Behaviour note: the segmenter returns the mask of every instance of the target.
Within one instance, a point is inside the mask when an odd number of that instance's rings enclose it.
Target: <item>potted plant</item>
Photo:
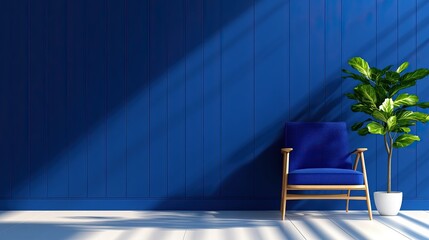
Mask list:
[[[420,102],[417,95],[402,92],[404,90],[415,85],[417,80],[425,78],[429,73],[429,69],[422,68],[408,73],[403,73],[410,63],[404,62],[395,70],[391,70],[392,65],[386,67],[382,69],[372,67],[363,59],[359,57],[349,59],[348,64],[359,73],[354,73],[345,69],[342,71],[347,75],[342,78],[350,78],[358,81],[352,92],[345,95],[356,102],[350,107],[353,112],[361,112],[367,115],[368,118],[352,125],[352,130],[363,136],[370,134],[383,135],[385,148],[387,155],[387,191],[380,192],[374,192],[374,198],[377,209],[381,215],[395,215],[399,212],[402,202],[402,192],[394,192],[391,188],[391,166],[393,149],[406,147],[410,145],[415,141],[419,141],[420,137],[411,133],[411,126],[415,126],[417,122],[425,123],[429,121],[429,115],[421,112],[415,111],[418,108],[429,108],[429,102]]]

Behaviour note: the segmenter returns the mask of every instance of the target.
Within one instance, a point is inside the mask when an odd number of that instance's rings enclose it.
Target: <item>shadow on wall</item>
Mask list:
[[[157,195],[163,195],[147,184],[121,187],[128,180],[126,174],[134,175],[134,180],[142,175],[141,170],[153,171],[155,175],[166,166],[164,162],[157,166],[151,166],[148,157],[166,159],[165,153],[156,153],[150,146],[157,145],[161,148],[169,144],[158,136],[166,135],[166,130],[180,124],[177,134],[182,135],[185,118],[182,114],[202,114],[201,96],[193,96],[191,92],[202,84],[194,82],[203,75],[202,64],[217,68],[220,57],[215,50],[233,48],[244,34],[249,34],[247,28],[232,34],[233,38],[219,46],[220,30],[225,28],[260,1],[239,1],[230,10],[226,7],[229,2],[194,1],[128,1],[124,3],[112,1],[89,1],[71,1],[40,2],[20,1],[2,3],[2,27],[9,29],[10,38],[2,37],[1,58],[4,68],[1,68],[0,75],[3,79],[1,87],[1,111],[11,114],[2,114],[0,154],[3,159],[0,163],[0,196],[5,199],[56,197],[120,197],[128,193],[148,197],[147,192]],[[204,103],[210,103],[211,98],[219,98],[217,89],[209,90],[204,95]],[[171,115],[166,116],[162,109],[170,105],[174,107]],[[276,11],[275,6],[286,3],[276,3],[261,19],[267,18],[271,11]],[[219,15],[206,19],[214,7]],[[221,88],[226,89],[235,83],[228,81]],[[201,20],[207,21],[209,26],[203,29]],[[126,163],[125,158],[134,158],[134,162]],[[207,50],[204,59],[197,56]],[[269,53],[276,50],[274,45],[271,50],[263,49]],[[179,100],[182,104],[174,105],[173,100]],[[169,92],[172,99],[167,99],[165,94]],[[20,18],[22,12],[26,13],[25,19]],[[253,145],[249,144],[245,150],[250,150]],[[227,78],[239,77],[238,73]],[[207,42],[210,48],[204,48]],[[252,62],[243,62],[246,66]],[[187,92],[189,97],[181,95]],[[146,149],[138,151],[141,146]]]
[[[188,140],[182,137],[190,126],[184,112],[190,115],[202,112],[201,96],[183,98],[183,94],[194,90],[196,80],[203,75],[201,61],[194,59],[203,52],[203,42],[210,46],[203,62],[205,67],[222,67],[217,65],[220,58],[217,43],[225,51],[236,48],[244,36],[249,35],[251,29],[245,28],[233,33],[226,42],[212,42],[212,38],[219,39],[219,30],[237,24],[236,19],[258,2],[242,1],[229,11],[221,11],[222,4],[205,2],[205,17],[210,16],[206,8],[214,7],[219,16],[213,16],[213,23],[203,31],[200,24],[202,9],[191,9],[190,2],[158,2],[142,3],[138,1],[129,1],[124,5],[109,1],[90,2],[76,1],[72,3],[59,1],[32,5],[8,3],[4,8],[6,19],[14,19],[15,13],[30,8],[28,20],[34,20],[27,27],[30,34],[26,36],[29,43],[28,56],[23,55],[12,67],[21,68],[28,62],[29,86],[28,122],[16,121],[17,114],[3,120],[27,132],[16,135],[11,141],[2,145],[2,155],[10,156],[11,162],[2,162],[3,166],[1,196],[8,198],[37,197],[119,197],[127,195],[132,197],[169,196],[186,199],[186,186],[179,185],[180,192],[158,192],[147,182],[159,180],[165,186],[163,171],[167,166],[165,160],[176,156],[167,156],[162,147],[169,146],[171,152],[174,145],[159,136],[166,136],[167,129],[176,132],[173,138],[179,144]],[[241,199],[249,197],[277,198],[280,187],[281,158],[278,151],[282,144],[282,131],[287,112],[281,112],[261,129],[243,142],[242,146],[232,150],[220,163],[232,166],[211,190],[216,197]],[[219,100],[218,92],[234,88],[234,79],[240,79],[240,71],[235,70],[227,74],[227,81],[204,92],[204,104],[211,104],[212,99]],[[262,23],[274,13],[279,15],[278,7],[289,3],[274,3],[257,19]],[[261,60],[274,53],[282,43],[278,41],[263,50]],[[132,181],[150,173],[156,176],[148,181],[132,183],[123,189],[123,185]],[[187,186],[200,186],[204,179],[200,171],[191,179],[196,182]],[[29,159],[15,153],[25,151],[15,148],[19,144],[28,150]],[[245,71],[252,61],[245,60],[236,68]],[[2,39],[9,45],[21,46],[22,42]],[[4,136],[10,137],[13,133],[3,125]],[[8,59],[14,52],[4,50],[4,58]],[[197,15],[185,19],[191,10],[196,10]],[[3,72],[7,79],[11,79],[12,72]],[[166,117],[164,107],[173,107]],[[14,95],[6,95],[13,102],[17,100]],[[250,157],[248,162],[242,160],[243,154]],[[9,105],[2,106],[6,111],[13,106]],[[150,162],[149,157],[163,161]],[[256,181],[251,175],[256,175],[262,182]],[[26,135],[30,136],[29,143],[24,139]],[[12,39],[19,37],[12,31]],[[173,99],[166,99],[166,92]],[[137,160],[125,162],[125,158]],[[174,100],[182,101],[176,106]],[[81,17],[84,8],[86,17]],[[135,177],[130,180],[126,174]],[[10,26],[6,20],[3,24]]]
[[[284,126],[286,117],[284,116],[274,120],[266,127],[255,133],[254,139],[250,139],[242,146],[234,151],[229,158],[223,161],[230,162],[237,161],[244,154],[254,155],[252,161],[239,165],[223,178],[219,188],[214,191],[227,200],[241,200],[240,204],[219,201],[219,204],[214,204],[212,210],[230,210],[239,209],[243,210],[254,209],[275,209],[279,208],[281,185],[282,157],[279,150],[284,146]],[[294,117],[291,121],[334,121],[341,121],[341,111],[334,111],[337,102],[341,102],[342,95],[337,94],[335,95],[327,95],[327,101],[323,101],[317,109],[309,109],[301,108],[302,104],[293,107],[290,109],[300,109],[294,113]],[[345,209],[345,200],[300,200],[300,201],[288,201],[288,210],[341,210]],[[326,87],[335,92],[341,91],[341,81],[343,81],[339,75],[335,74],[327,78],[319,88],[313,88],[309,95],[314,96],[325,96]],[[351,201],[351,209],[366,209],[365,204],[357,201]],[[155,207],[155,209],[171,209],[171,203],[167,200]],[[309,111],[314,111],[313,118],[309,119],[305,119],[299,118]],[[198,180],[189,185],[196,185],[204,181],[204,177],[200,175]],[[267,200],[257,207],[251,200]],[[335,193],[335,191],[319,191],[316,193]],[[204,207],[199,207],[195,206],[191,209],[205,210]],[[204,199],[204,197],[197,197],[193,200],[199,200]],[[260,149],[260,152],[254,152],[254,149]],[[218,174],[215,171],[208,174]],[[261,182],[254,180],[260,178]],[[312,193],[309,191],[303,191],[307,193]]]

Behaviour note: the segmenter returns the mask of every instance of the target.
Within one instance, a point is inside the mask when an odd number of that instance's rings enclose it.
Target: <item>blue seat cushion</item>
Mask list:
[[[361,172],[349,169],[327,168],[307,168],[305,169],[299,169],[289,172],[288,179],[288,184],[293,185],[363,185],[363,176]]]

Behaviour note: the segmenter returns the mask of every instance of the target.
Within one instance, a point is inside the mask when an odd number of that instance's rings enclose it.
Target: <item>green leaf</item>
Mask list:
[[[418,112],[413,112],[412,117],[414,118],[413,120],[419,121],[423,123],[425,123],[429,121],[429,114]]]
[[[371,75],[371,79],[375,80],[375,82],[378,82],[381,76],[384,75],[385,72],[374,67],[372,67],[371,69],[370,67]]]
[[[412,130],[408,127],[398,127],[394,129],[393,128],[392,132],[403,132],[408,133]]]
[[[385,88],[380,85],[377,85],[374,87],[376,92],[377,97],[377,101],[376,106],[377,106],[381,105],[383,100],[389,97],[389,93],[385,90]]]
[[[410,81],[404,81],[402,82],[398,85],[396,85],[389,90],[389,97],[393,97],[397,92],[403,89],[405,89],[413,86],[416,85],[416,81],[414,80]]]
[[[391,114],[393,111],[394,107],[394,103],[392,99],[390,98],[386,98],[382,104],[382,105],[379,106],[379,110],[383,111],[385,113]]]
[[[386,74],[391,68],[392,67],[394,66],[392,65],[390,65],[377,72],[376,76],[376,80],[375,78],[377,84],[381,82],[380,80],[383,80],[382,76]],[[371,69],[373,69],[372,67]]]
[[[351,72],[345,69],[342,69],[343,72],[349,74],[348,76],[344,76],[341,78],[350,78],[363,82],[361,83],[369,84],[370,82],[365,76],[359,75]]]
[[[412,72],[407,73],[405,74],[401,77],[401,81],[413,81],[421,79],[429,75],[429,69],[424,69],[418,69]]]
[[[373,117],[381,121],[386,122],[387,122],[387,118],[384,113],[378,110],[374,110],[372,114]]]
[[[369,132],[367,128],[362,128],[357,131],[357,132],[360,136],[364,136],[368,134],[369,134]]]
[[[382,135],[386,134],[386,130],[385,129],[382,125],[378,123],[373,121],[374,122],[369,123],[367,126],[368,131],[373,134],[378,134]]]
[[[407,121],[411,120],[415,121],[419,121],[423,123],[425,123],[429,121],[429,114],[419,112],[407,111],[402,111],[397,113],[397,121]]]
[[[412,130],[408,127],[401,127],[400,130],[406,133],[408,133]]]
[[[400,120],[413,120],[412,117],[412,116],[414,112],[406,110],[404,111],[400,111],[396,113],[398,122]]]
[[[398,120],[397,118],[397,126],[400,127],[408,127],[415,126],[416,124],[416,123],[410,120]]]
[[[355,69],[368,78],[370,78],[371,73],[369,65],[365,60],[359,57],[354,57],[349,60],[348,63],[351,67]]]
[[[394,107],[398,107],[402,105],[409,106],[417,105],[415,104],[419,101],[418,96],[406,93],[402,93],[404,94],[400,94],[395,100],[394,103]]]
[[[396,116],[391,116],[387,121],[387,126],[388,130],[390,130],[394,128],[396,126],[397,118]]]
[[[354,89],[355,94],[359,100],[360,99],[363,103],[366,103],[375,107],[376,107],[377,98],[375,90],[370,84],[363,84],[356,86]]]
[[[363,112],[369,114],[371,114],[373,110],[372,109],[371,107],[360,103],[356,104],[355,104],[351,106],[351,110],[354,112]]]
[[[399,73],[400,73],[408,67],[409,63],[407,62],[402,63],[397,69],[396,72]]]
[[[350,99],[357,100],[357,96],[356,98],[355,94],[349,93],[344,94]]]
[[[360,122],[353,124],[351,128],[353,130],[351,131],[356,131],[363,126],[364,122]]]
[[[399,73],[392,71],[388,71],[386,74],[386,81],[388,81],[390,83],[396,83],[400,80],[400,76]]]
[[[381,70],[383,73],[384,73],[390,70],[393,66],[394,65],[389,65],[387,66]]]
[[[366,107],[365,105],[361,104],[355,104],[351,106],[351,110],[354,112],[363,112],[363,111]]]
[[[410,145],[415,141],[420,141],[420,140],[419,136],[410,134],[403,134],[397,138],[393,144],[393,147],[398,148],[400,148],[405,147]]]
[[[421,108],[429,108],[429,102],[419,102],[421,103],[418,103],[415,105]]]
[[[365,121],[359,122],[356,123],[352,125],[351,129],[353,130],[351,131],[356,131],[363,126],[364,123],[373,120],[370,118],[366,119]]]

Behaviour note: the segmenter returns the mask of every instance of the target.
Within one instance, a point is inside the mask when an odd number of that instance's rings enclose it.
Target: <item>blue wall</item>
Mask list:
[[[0,209],[275,209],[279,207],[281,164],[280,148],[284,121],[345,121],[350,124],[360,117],[349,110],[350,102],[342,95],[354,86],[352,80],[341,80],[341,68],[347,67],[347,58],[360,55],[379,67],[408,60],[412,69],[429,66],[429,2],[424,0],[223,0],[219,1],[203,0],[18,0],[0,2],[0,176]],[[393,188],[405,192],[404,209],[429,209],[429,127],[418,125],[415,129],[423,141],[395,153],[393,167]],[[368,147],[367,161],[371,191],[385,189],[386,159],[381,139],[373,136],[362,139],[352,132],[351,141],[353,147]],[[300,201],[289,207],[329,209],[343,208],[344,202]],[[410,90],[428,101],[429,78]],[[365,208],[364,203],[355,203],[354,208]]]

